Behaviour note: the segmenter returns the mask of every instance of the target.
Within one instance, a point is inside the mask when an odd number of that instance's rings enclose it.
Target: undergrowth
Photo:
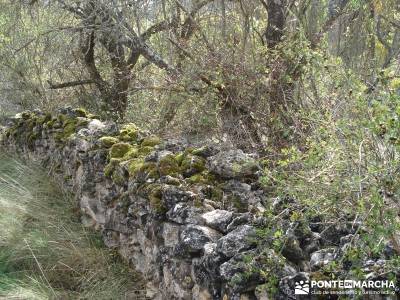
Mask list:
[[[118,260],[118,256],[112,251],[104,248],[99,234],[83,227],[76,212],[75,205],[70,197],[61,193],[57,186],[48,180],[48,176],[37,166],[28,166],[1,153],[0,156],[0,299],[125,299],[126,295],[142,289],[139,277],[122,262]]]

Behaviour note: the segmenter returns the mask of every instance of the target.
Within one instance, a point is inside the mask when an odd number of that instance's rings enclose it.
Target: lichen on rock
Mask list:
[[[108,136],[104,136],[99,139],[100,144],[104,147],[107,148],[113,147],[112,146],[120,141],[119,140],[119,139],[115,137]]]
[[[110,158],[122,158],[130,151],[134,149],[134,148],[131,144],[124,142],[118,142],[120,143],[113,144],[110,150]]]

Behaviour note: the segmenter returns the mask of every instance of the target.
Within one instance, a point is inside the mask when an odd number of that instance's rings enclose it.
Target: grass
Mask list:
[[[80,222],[76,207],[71,198],[61,192],[58,188],[38,166],[28,166],[17,160],[0,153],[0,299],[125,299],[127,294],[142,289],[141,281],[137,274],[128,268],[124,262],[120,261],[116,253],[104,247],[99,234],[83,227]]]

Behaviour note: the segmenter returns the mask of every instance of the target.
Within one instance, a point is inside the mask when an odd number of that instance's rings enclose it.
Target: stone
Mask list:
[[[189,253],[197,253],[201,251],[207,243],[214,242],[218,240],[221,236],[221,234],[214,230],[210,228],[205,226],[193,225],[188,225],[182,232],[180,237],[181,239],[181,243]]]
[[[229,211],[217,209],[212,211],[205,213],[201,216],[207,226],[222,232],[225,233],[227,232],[227,227],[231,221],[233,216],[233,213]]]
[[[183,202],[188,202],[195,199],[195,194],[189,191],[186,191],[176,186],[171,185],[167,185],[163,188],[162,193],[162,199],[168,209],[174,207],[176,203]]]
[[[193,207],[192,205],[185,203],[177,203],[174,207],[169,210],[166,214],[167,219],[176,223],[181,224],[196,224],[203,225],[205,221],[201,218],[201,214],[204,212],[199,208]]]
[[[223,237],[217,242],[217,246],[218,252],[225,256],[227,258],[233,257],[235,255],[241,252],[249,249],[255,246],[256,240],[256,231],[252,226],[248,225],[243,225],[238,227]]]
[[[179,240],[179,235],[181,226],[177,225],[173,223],[166,222],[163,224],[162,235],[164,241],[164,245],[168,247],[173,247],[178,244]]]
[[[334,261],[335,259],[335,254],[336,248],[326,248],[328,249],[323,249],[316,251],[313,253],[311,255],[310,265],[312,270],[317,270],[326,265]]]
[[[93,132],[91,133],[99,132],[103,131],[106,127],[106,124],[97,119],[94,119],[89,122],[88,127],[89,131]]]
[[[228,151],[222,151],[216,155],[209,157],[207,165],[208,169],[213,173],[223,178],[237,178],[249,176],[254,176],[255,172],[260,168],[257,162],[252,155],[246,154],[241,150],[230,150]]]
[[[337,227],[328,229],[321,219],[313,218],[314,225],[296,226],[299,221],[290,221],[291,213],[296,210],[301,211],[303,206],[294,199],[287,197],[274,201],[273,214],[279,215],[276,226],[286,232],[282,238],[287,242],[282,250],[287,259],[282,254],[272,250],[271,239],[260,240],[255,227],[269,225],[271,220],[262,213],[271,208],[271,201],[256,180],[260,171],[256,156],[237,150],[218,151],[217,147],[188,147],[188,142],[170,139],[163,141],[140,130],[133,124],[118,126],[112,122],[103,122],[90,115],[68,108],[55,115],[26,112],[6,123],[5,128],[0,130],[1,146],[10,151],[19,151],[24,158],[40,160],[51,171],[51,175],[62,183],[63,190],[74,194],[82,212],[82,218],[86,225],[101,231],[105,244],[115,249],[128,262],[136,266],[148,283],[148,295],[157,299],[264,299],[269,296],[261,288],[267,284],[264,272],[273,270],[272,275],[279,281],[278,292],[269,299],[293,299],[293,280],[309,278],[303,274],[297,274],[292,265],[301,270],[309,270],[310,259],[315,268],[332,259],[339,251],[325,253],[318,249],[325,244],[348,244],[347,234],[354,234],[354,229],[344,223]],[[383,265],[375,257],[373,261],[366,261],[363,270],[372,278]],[[388,244],[390,255],[395,251]],[[62,136],[66,128],[69,135]]]

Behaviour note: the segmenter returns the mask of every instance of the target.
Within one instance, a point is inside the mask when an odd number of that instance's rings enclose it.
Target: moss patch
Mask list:
[[[85,118],[74,118],[66,116],[67,115],[60,114],[57,119],[60,124],[61,122],[61,125],[62,131],[59,132],[55,134],[55,140],[59,142],[63,142],[67,140],[72,134],[76,133],[78,128],[81,127],[85,126],[88,124],[88,120]],[[52,127],[56,127],[54,123]]]
[[[200,173],[206,169],[205,165],[206,163],[205,159],[202,158],[191,154],[188,154],[184,156],[184,157],[181,164],[181,169],[184,174],[185,175],[190,176],[197,173]]]
[[[130,151],[134,149],[134,147],[130,144],[124,142],[120,142],[120,143],[113,144],[110,150],[110,158],[122,158]]]
[[[149,195],[149,200],[150,206],[156,213],[160,214],[164,214],[167,210],[162,200],[162,187],[159,185],[153,185],[148,188]]]
[[[160,173],[162,176],[171,175],[171,176],[176,175],[179,173],[180,169],[178,162],[176,160],[174,155],[170,154],[169,154],[165,156],[159,161],[159,169]]]
[[[102,146],[102,147],[109,148],[113,146],[115,144],[119,142],[119,139],[115,137],[108,136],[104,136],[99,139],[99,141]]]
[[[139,135],[139,131],[138,127],[134,124],[133,123],[130,123],[123,125],[120,131],[119,138],[121,141],[128,142],[136,142]]]
[[[121,159],[112,158],[109,163],[105,166],[104,173],[106,177],[111,177],[115,169],[119,164],[121,161]]]
[[[138,151],[139,154],[143,156],[145,156],[151,153],[154,149],[152,146],[141,146]]]
[[[136,176],[140,170],[141,168],[144,164],[144,160],[142,159],[134,159],[130,161],[129,160],[128,167],[128,171],[130,176]]]
[[[133,146],[123,157],[123,160],[129,160],[135,158],[137,158],[139,154],[138,148],[137,148]]]
[[[144,147],[148,146],[153,147],[160,144],[161,143],[161,139],[159,137],[155,136],[151,136],[147,137],[142,141],[141,146]]]
[[[74,108],[74,112],[78,117],[82,117],[86,118],[88,115],[88,114],[85,109],[81,108],[76,108],[75,110]]]

